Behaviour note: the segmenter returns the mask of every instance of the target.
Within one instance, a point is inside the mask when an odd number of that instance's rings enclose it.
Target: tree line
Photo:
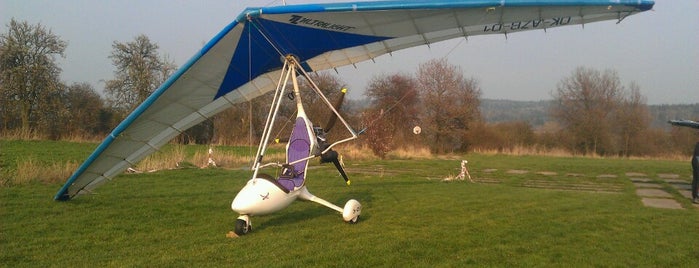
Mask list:
[[[415,73],[378,74],[369,81],[363,101],[346,101],[341,111],[355,128],[362,132],[360,141],[381,158],[397,148],[428,148],[435,154],[481,150],[509,151],[516,147],[542,148],[548,150],[557,148],[583,155],[654,156],[689,152],[696,137],[693,132],[674,128],[669,131],[650,127],[651,115],[638,85],[632,82],[625,86],[615,71],[579,67],[560,81],[552,94],[553,101],[548,111],[551,120],[536,128],[523,121],[486,123],[479,109],[481,90],[478,79],[465,77],[460,67],[449,63],[446,59],[435,59],[419,65]],[[12,19],[0,37],[0,126],[1,136],[30,135],[49,139],[88,138],[104,137],[132,110],[144,100],[177,69],[176,64],[158,52],[159,47],[143,34],[127,42],[114,41],[109,57],[115,68],[114,78],[105,81],[104,97],[91,85],[85,82],[68,85],[59,80],[61,70],[56,58],[64,57],[67,43],[45,26]],[[233,107],[186,131],[175,140],[185,143],[256,144],[261,135],[272,93]],[[344,82],[329,72],[312,73],[313,80],[330,99],[338,98]],[[322,126],[330,115],[316,95],[305,93],[302,97],[307,104],[307,111],[314,123]],[[273,133],[282,139],[290,130],[290,122],[295,112],[293,101],[285,102]],[[332,131],[331,138],[343,135],[340,131]],[[308,87],[307,82],[302,80],[302,87]]]
[[[138,35],[134,41],[123,43],[115,41],[112,46],[113,50],[109,57],[116,68],[114,79],[105,81],[106,99],[89,83],[80,82],[69,85],[60,80],[61,69],[57,62],[57,57],[64,57],[67,43],[42,24],[31,25],[27,22],[11,19],[6,31],[0,35],[0,129],[5,135],[35,136],[51,139],[63,139],[73,137],[91,137],[105,135],[133,109],[149,95],[174,72],[176,66],[158,53],[158,46],[150,41],[145,35]]]

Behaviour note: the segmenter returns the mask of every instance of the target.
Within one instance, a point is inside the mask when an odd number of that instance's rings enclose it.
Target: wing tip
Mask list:
[[[54,198],[55,201],[67,201],[71,200],[71,196],[66,192],[67,193],[61,193],[57,194]]]

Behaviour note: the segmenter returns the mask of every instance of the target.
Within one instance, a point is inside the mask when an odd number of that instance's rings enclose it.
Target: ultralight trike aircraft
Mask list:
[[[347,90],[342,88],[342,94],[335,108],[329,101],[310,77],[300,66],[297,59],[292,55],[287,55],[284,59],[284,67],[272,103],[255,159],[252,178],[237,195],[231,205],[232,209],[241,214],[236,223],[234,233],[240,236],[251,231],[250,216],[269,214],[282,209],[298,198],[315,202],[342,213],[343,219],[348,222],[355,223],[361,212],[361,204],[352,198],[341,208],[311,194],[305,186],[308,163],[311,158],[320,157],[322,163],[332,162],[349,185],[350,181],[347,176],[339,159],[338,153],[332,149],[335,145],[358,138],[357,134],[348,124],[338,111]],[[297,116],[289,139],[286,146],[286,162],[282,164],[278,163],[261,164],[268,145],[270,141],[271,132],[290,77],[293,82],[293,94],[287,95],[296,102]],[[330,119],[325,127],[314,127],[305,112],[297,79],[297,69],[309,83],[316,94],[320,96],[324,103],[332,112]],[[328,143],[326,133],[334,126],[338,118],[352,136],[334,143]],[[282,169],[278,179],[266,174],[260,173],[260,169],[267,166],[276,166]]]
[[[310,194],[306,186],[308,161],[315,156],[326,162],[333,162],[340,172],[347,179],[333,146],[357,138],[357,133],[348,125],[329,101],[323,96],[324,103],[349,131],[350,137],[335,143],[325,141],[327,128],[314,127],[304,111],[296,81],[297,75],[307,76],[307,72],[328,70],[369,60],[404,49],[456,38],[467,38],[480,35],[499,34],[506,35],[522,31],[537,30],[609,20],[620,22],[631,15],[650,10],[655,3],[650,0],[414,0],[410,1],[370,1],[247,8],[179,69],[114,129],[67,181],[55,196],[55,200],[66,201],[93,190],[114,178],[188,129],[231,107],[251,100],[274,90],[275,97],[252,169],[254,174],[232,202],[231,208],[241,214],[236,223],[235,234],[246,234],[250,229],[250,216],[270,213],[280,210],[297,198],[317,202],[341,213],[345,221],[355,222],[362,211],[360,203],[351,199],[343,209]],[[270,136],[269,132],[288,80],[293,79],[293,92],[297,106],[297,117],[287,146],[285,163],[262,163]],[[273,179],[259,171],[266,167],[278,167],[282,172]],[[314,86],[315,93],[323,94]]]

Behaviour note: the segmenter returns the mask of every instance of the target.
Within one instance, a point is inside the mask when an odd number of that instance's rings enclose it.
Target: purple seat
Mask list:
[[[289,140],[289,144],[287,150],[287,161],[290,163],[310,156],[311,147],[310,136],[307,129],[307,125],[305,119],[302,117],[297,117],[296,121]],[[292,191],[295,187],[299,187],[304,184],[306,167],[308,163],[308,159],[283,168],[282,173],[278,180],[279,183],[284,186],[287,190]]]

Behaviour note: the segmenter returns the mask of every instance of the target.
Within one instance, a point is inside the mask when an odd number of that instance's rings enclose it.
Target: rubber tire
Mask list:
[[[240,219],[237,219],[235,225],[235,226],[234,232],[239,236],[245,235],[245,234],[249,233],[252,229],[250,225],[244,220]]]

